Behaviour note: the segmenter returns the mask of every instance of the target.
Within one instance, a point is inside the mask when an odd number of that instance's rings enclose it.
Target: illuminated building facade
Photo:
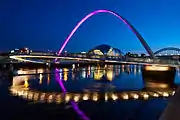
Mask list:
[[[10,51],[11,54],[28,54],[32,51],[28,48],[26,47],[18,49],[17,48]]]
[[[114,47],[107,45],[103,44],[98,46],[97,46],[89,51],[88,53],[90,57],[95,58],[99,58],[97,57],[102,58],[121,58],[123,55],[123,53],[121,52],[122,51],[116,48],[112,48]]]
[[[10,54],[15,55],[56,55],[56,53],[48,50],[49,51],[42,52],[44,51],[35,51],[30,49],[26,47],[22,48],[17,49],[17,48],[10,51]]]

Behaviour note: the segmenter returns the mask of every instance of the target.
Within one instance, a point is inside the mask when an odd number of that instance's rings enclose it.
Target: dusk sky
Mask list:
[[[114,11],[122,16],[128,20],[140,33],[151,47],[153,51],[166,47],[176,47],[180,48],[180,0],[0,0],[0,37],[1,43],[0,50],[8,50],[14,48],[22,47],[26,46],[34,50],[45,50],[49,49],[56,51],[61,47],[64,41],[69,34],[78,22],[84,17],[91,12],[100,9],[108,9]],[[103,44],[108,44],[119,49],[124,52],[131,51],[138,51],[142,52],[145,51],[144,49],[136,37],[128,28],[124,23],[112,15],[107,13],[101,13],[92,17],[83,24],[76,32],[67,45],[65,49],[71,52],[86,51],[98,45]]]

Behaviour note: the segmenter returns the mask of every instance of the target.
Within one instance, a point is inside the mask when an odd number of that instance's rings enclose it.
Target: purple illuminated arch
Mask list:
[[[136,36],[140,41],[143,46],[146,50],[148,54],[149,54],[151,58],[155,58],[154,54],[149,46],[144,39],[134,27],[125,19],[121,16],[114,12],[109,10],[97,10],[93,12],[92,12],[83,18],[74,28],[66,39],[64,43],[58,52],[58,55],[60,55],[63,50],[70,39],[76,31],[86,20],[94,15],[98,14],[99,13],[109,13],[117,17],[118,18],[129,27],[129,28]],[[57,61],[57,59],[54,60]]]

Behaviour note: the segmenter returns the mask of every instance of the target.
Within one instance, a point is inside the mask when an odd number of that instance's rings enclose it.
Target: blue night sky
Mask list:
[[[117,12],[125,18],[136,28],[149,44],[153,51],[165,47],[169,47],[171,46],[180,48],[180,1],[178,0],[18,0],[0,0],[0,35],[1,45],[0,50],[6,50],[25,46],[35,50],[44,50],[51,49],[56,52],[61,46],[68,35],[75,26],[84,16],[93,11],[99,9],[108,9]],[[120,49],[124,52],[131,51],[145,51],[144,49],[136,37],[127,27],[127,26],[114,16],[107,13],[101,13],[92,17],[83,24],[78,30],[67,45],[65,49],[71,52],[86,51],[100,44],[108,44],[115,47]]]

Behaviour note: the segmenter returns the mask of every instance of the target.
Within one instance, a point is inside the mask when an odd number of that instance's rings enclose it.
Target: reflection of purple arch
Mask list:
[[[84,113],[84,112],[80,110],[77,104],[72,100],[70,102],[73,108],[77,113],[83,120],[90,120]],[[67,91],[62,81],[59,77],[58,75],[59,71],[56,67],[55,71],[56,75],[55,73],[56,77],[55,76],[56,80],[59,84],[64,94],[67,92]]]
[[[71,32],[67,38],[66,39],[64,43],[58,52],[58,55],[60,55],[63,50],[70,39],[76,31],[81,25],[82,24],[89,18],[94,15],[98,13],[109,13],[117,17],[118,18],[129,27],[129,29],[133,30],[132,31],[137,37],[140,41],[143,46],[146,50],[150,56],[151,58],[155,58],[154,55],[154,54],[146,42],[143,38],[133,26],[125,19],[121,16],[114,12],[107,10],[97,10],[93,12],[92,12],[83,18],[75,27]],[[54,60],[57,61],[57,59]]]

